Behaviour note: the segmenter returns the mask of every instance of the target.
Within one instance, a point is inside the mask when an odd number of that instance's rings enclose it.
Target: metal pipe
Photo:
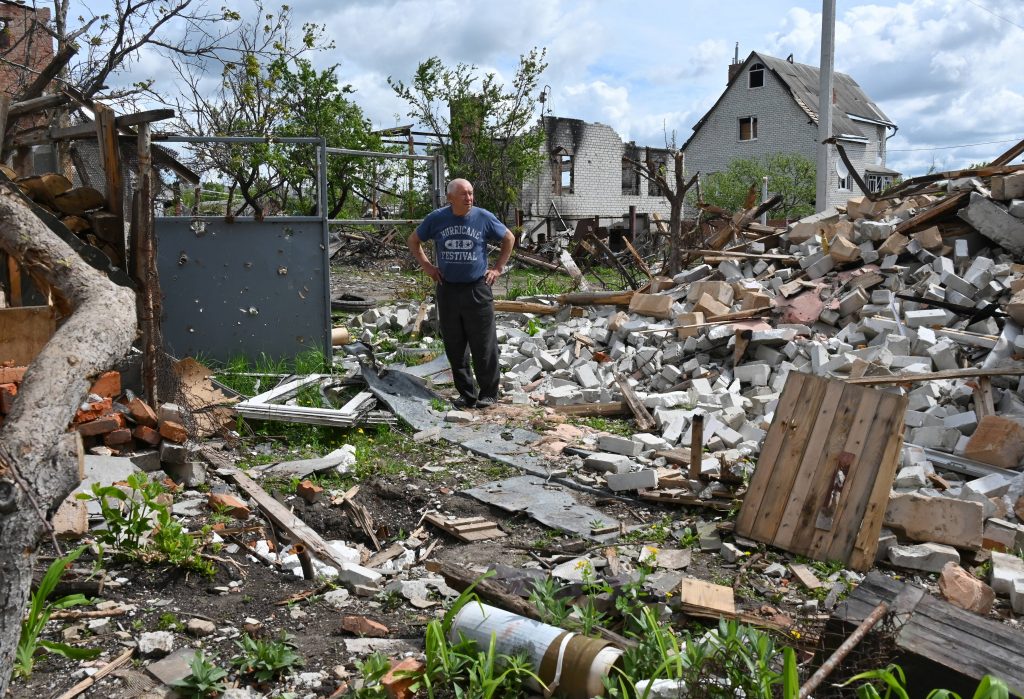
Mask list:
[[[166,142],[197,143],[265,143],[300,144],[320,144],[323,139],[319,137],[276,137],[272,136],[262,137],[230,136],[183,136],[164,134],[154,134],[151,139]]]
[[[315,579],[315,571],[310,554],[305,545],[300,543],[296,543],[293,548],[299,560],[304,579],[309,580]]]
[[[395,159],[431,161],[435,156],[418,155],[414,155],[402,153],[388,153],[348,149],[338,148],[327,148],[327,152],[332,155],[367,156]]]

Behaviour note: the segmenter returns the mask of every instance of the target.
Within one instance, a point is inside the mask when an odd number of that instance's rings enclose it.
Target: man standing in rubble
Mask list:
[[[497,400],[500,377],[492,285],[503,272],[514,247],[514,234],[490,212],[474,205],[474,190],[469,180],[459,178],[451,181],[447,188],[448,205],[429,213],[408,239],[409,249],[425,273],[435,281],[440,330],[446,353],[460,398],[455,401],[457,407],[489,407]],[[488,268],[487,242],[500,242],[500,251],[495,266]],[[422,247],[424,241],[434,241],[437,265],[431,264]]]

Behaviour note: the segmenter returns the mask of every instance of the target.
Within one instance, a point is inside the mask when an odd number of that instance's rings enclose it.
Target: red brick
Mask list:
[[[77,410],[74,420],[75,423],[81,423],[90,421],[109,414],[112,412],[112,402],[110,398],[105,398],[99,402],[86,404],[88,407]]]
[[[158,424],[156,414],[150,406],[142,399],[135,397],[128,404],[130,418],[137,424],[152,428],[156,428]]]
[[[211,493],[208,500],[208,506],[212,509],[218,511],[224,511],[229,515],[240,520],[244,520],[248,518],[250,514],[249,508],[240,500],[232,495],[221,493]]]
[[[410,686],[417,680],[417,676],[405,676],[406,673],[422,673],[425,666],[422,662],[414,658],[406,658],[394,665],[381,680],[381,685],[385,687],[390,699],[411,699],[415,694],[410,690]],[[403,676],[395,676],[401,672]]]
[[[4,366],[0,368],[0,383],[21,383],[22,381],[27,367],[8,367]]]
[[[84,437],[103,435],[121,428],[120,422],[115,415],[105,416],[79,424],[76,429]]]
[[[139,425],[132,430],[132,435],[139,441],[151,446],[157,446],[161,440],[161,436],[156,430],[151,427],[143,425]]]
[[[102,397],[111,398],[118,396],[121,392],[121,376],[119,372],[115,371],[109,371],[100,375],[93,384],[90,389],[90,393],[98,395]]]
[[[13,383],[0,384],[0,414],[9,414],[13,406],[14,398],[16,397],[18,390],[17,386]]]
[[[317,502],[321,499],[324,489],[308,479],[301,482],[297,488],[296,494],[305,500],[308,504],[313,504]]]
[[[159,434],[164,438],[170,441],[181,444],[187,441],[188,435],[183,425],[170,420],[160,423],[159,430]]]
[[[383,638],[389,635],[389,629],[384,625],[380,623],[363,616],[343,616],[341,622],[341,629],[349,633],[362,637]]]
[[[128,444],[132,441],[132,431],[126,428],[119,428],[105,434],[103,441],[105,446],[112,447],[122,446]]]

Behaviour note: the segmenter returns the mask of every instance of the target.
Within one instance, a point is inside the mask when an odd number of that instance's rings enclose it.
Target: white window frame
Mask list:
[[[755,141],[758,139],[758,120],[757,116],[752,115],[750,116],[740,117],[738,121],[739,131],[738,139],[740,142]],[[744,139],[743,136],[743,125],[744,121],[749,121],[751,137]]]

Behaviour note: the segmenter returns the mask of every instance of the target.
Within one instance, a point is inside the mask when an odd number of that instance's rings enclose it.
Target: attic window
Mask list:
[[[765,66],[760,63],[754,63],[748,71],[748,88],[759,88],[764,86],[764,72]]]
[[[751,116],[749,117],[743,117],[739,119],[739,137],[740,141],[757,140],[757,116]]]

